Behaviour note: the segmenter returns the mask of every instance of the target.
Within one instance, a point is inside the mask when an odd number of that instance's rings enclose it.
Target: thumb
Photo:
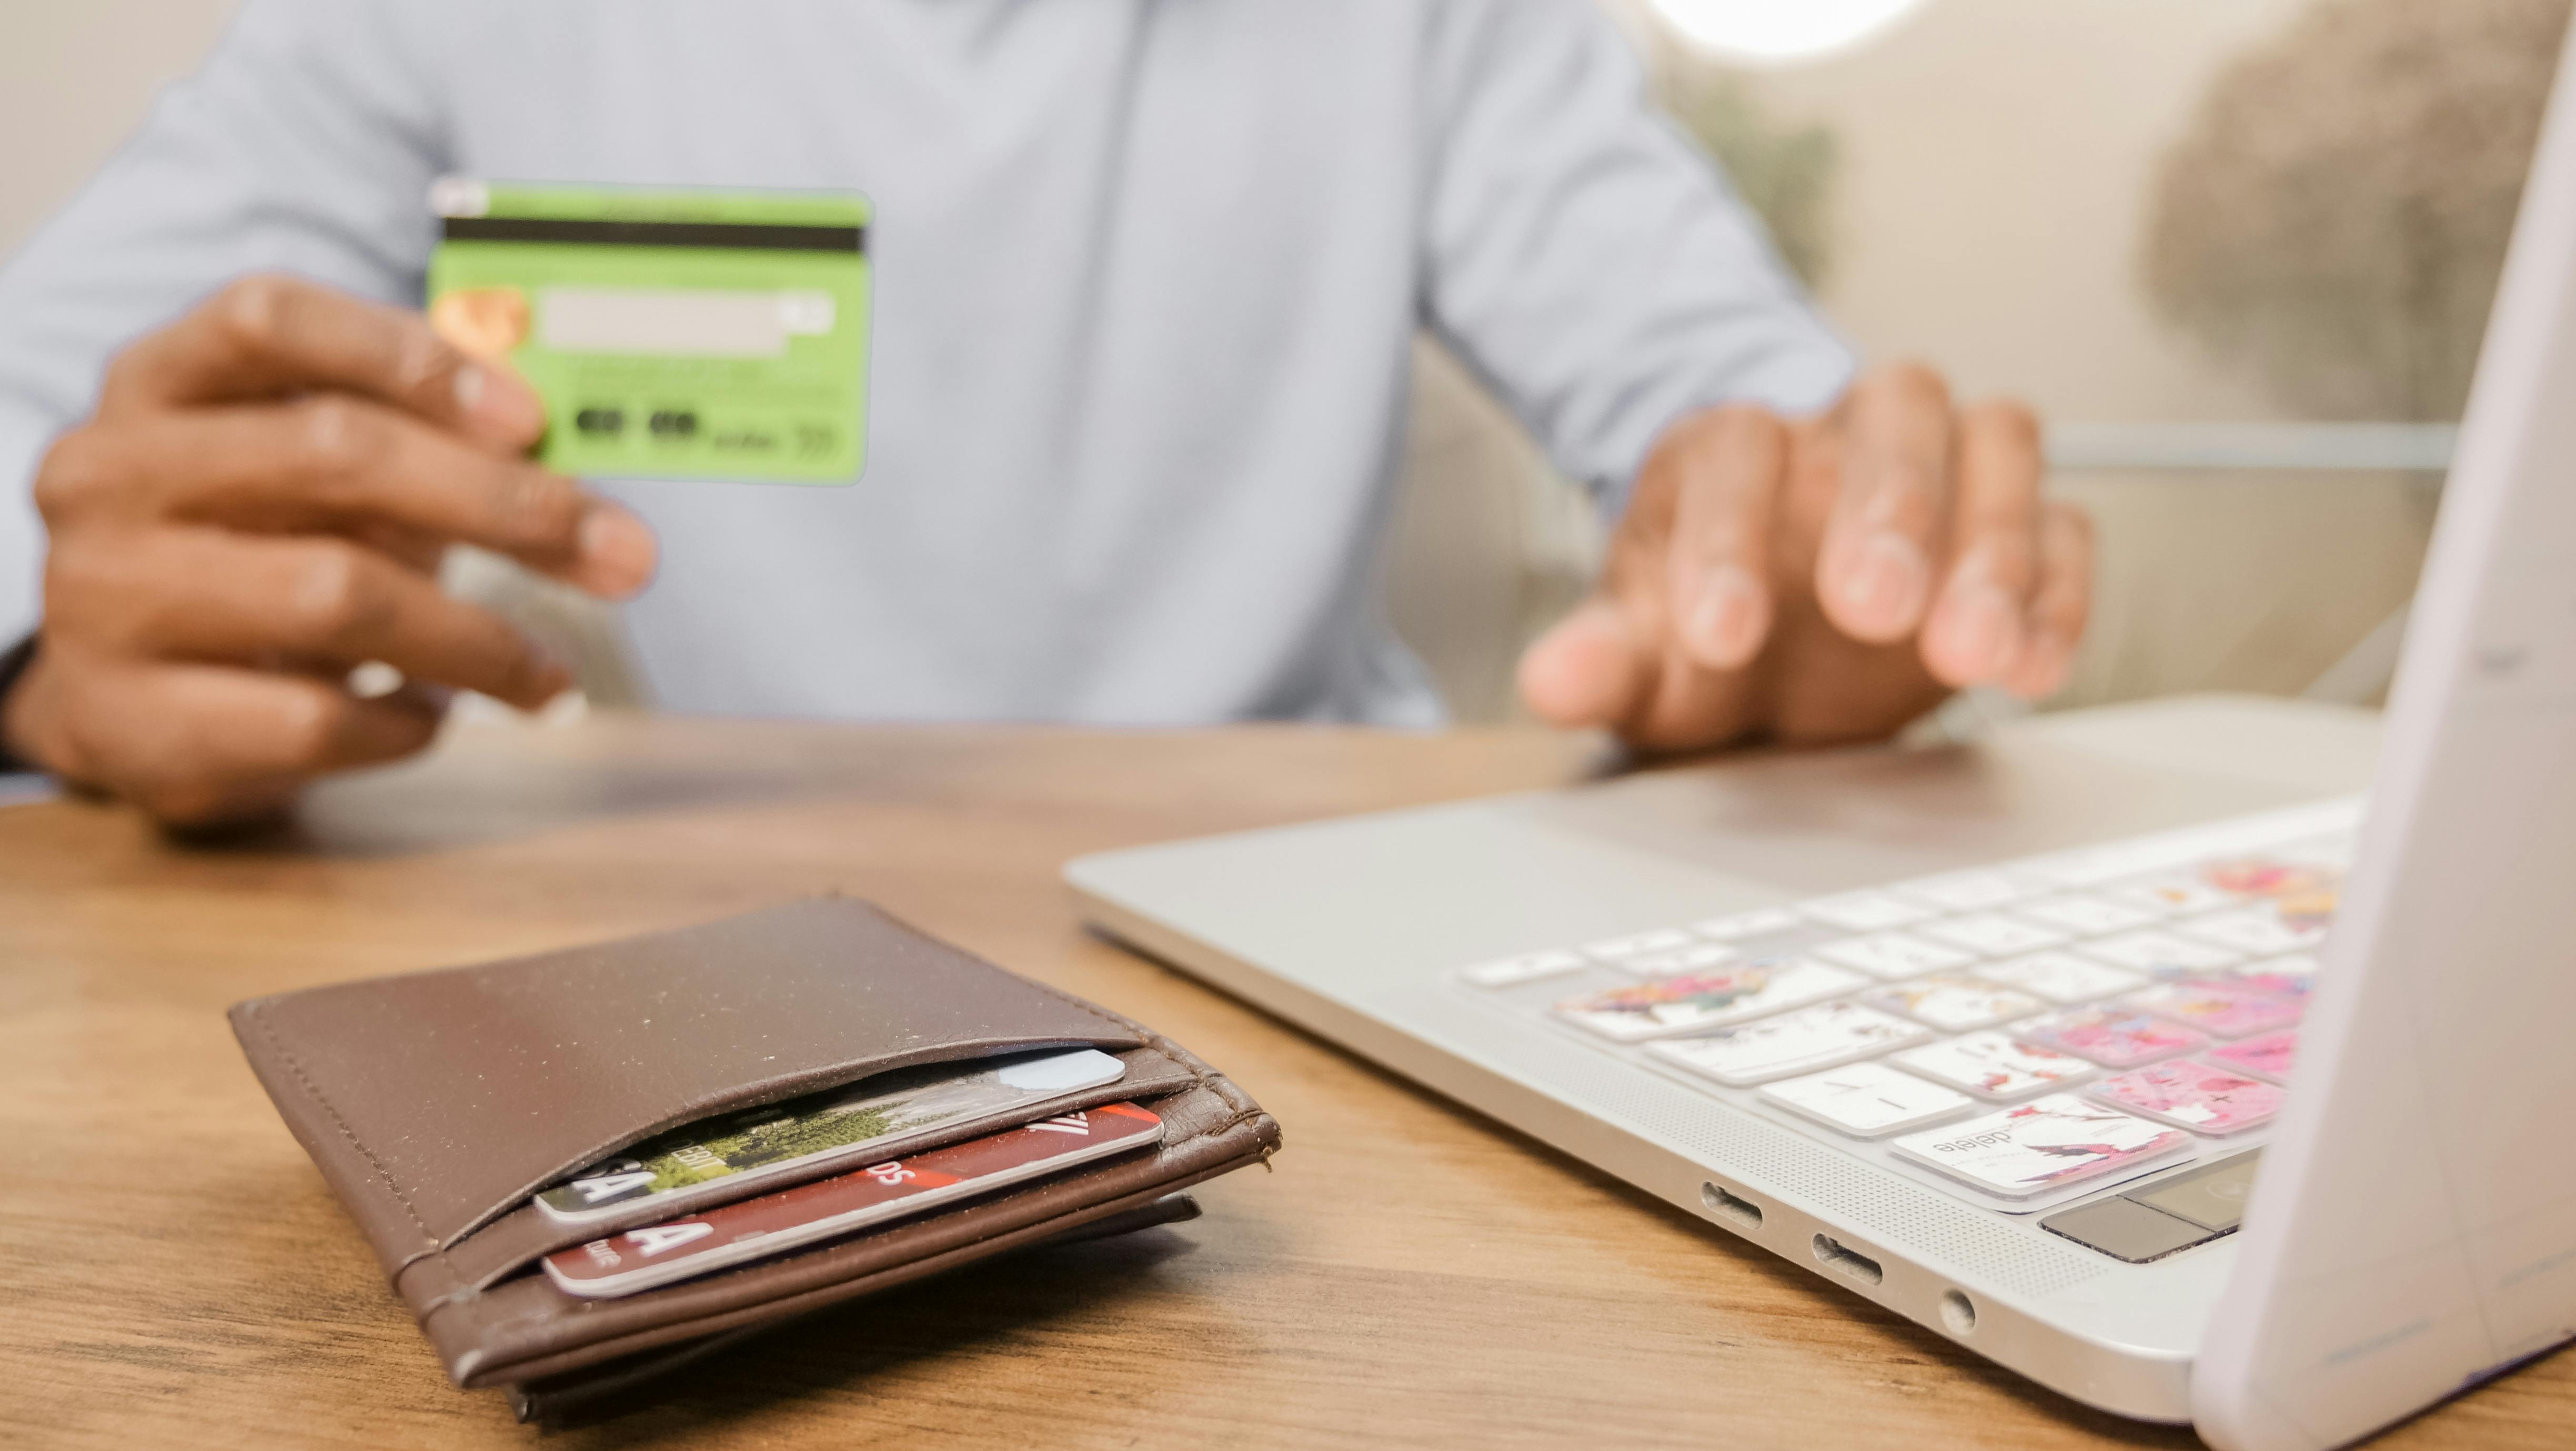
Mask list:
[[[1518,685],[1526,705],[1543,720],[1561,727],[1615,727],[1630,718],[1650,683],[1650,666],[1641,640],[1624,613],[1608,598],[1595,595],[1536,640],[1524,654],[1518,668]]]

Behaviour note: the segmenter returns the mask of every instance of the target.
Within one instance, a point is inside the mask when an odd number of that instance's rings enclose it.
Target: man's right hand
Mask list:
[[[539,399],[508,371],[478,363],[437,338],[423,318],[290,279],[238,281],[174,326],[137,342],[109,368],[95,416],[57,439],[40,468],[34,492],[50,533],[42,633],[33,664],[0,706],[0,746],[71,783],[118,795],[173,826],[206,827],[275,813],[313,776],[414,753],[434,736],[448,690],[472,690],[531,709],[569,686],[569,673],[497,616],[444,596],[434,574],[450,542],[479,544],[605,598],[630,596],[651,578],[657,543],[640,519],[523,457],[546,426]],[[390,664],[407,683],[389,695],[360,699],[346,681],[362,662]]]

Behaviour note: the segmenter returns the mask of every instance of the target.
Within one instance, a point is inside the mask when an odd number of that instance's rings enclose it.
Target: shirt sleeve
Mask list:
[[[1756,402],[1794,415],[1820,411],[1838,398],[1856,370],[1852,351],[1815,312],[1758,221],[1705,152],[1651,109],[1634,53],[1589,0],[1459,0],[1436,13],[1426,47],[1425,182],[1420,301],[1424,323],[1480,374],[1567,472],[1615,512],[1656,436],[1683,413],[1728,401]]]
[[[291,272],[374,299],[414,303],[435,233],[424,196],[446,145],[434,93],[412,66],[421,52],[401,34],[395,6],[344,0],[251,0],[198,74],[166,90],[140,131],[69,205],[0,267],[0,647],[36,621],[43,540],[27,487],[52,437],[90,411],[105,364],[125,343],[175,318],[235,275],[259,271]]]

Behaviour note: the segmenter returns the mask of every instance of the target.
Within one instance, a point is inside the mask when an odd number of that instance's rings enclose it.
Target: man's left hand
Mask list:
[[[1894,365],[1868,373],[1829,415],[1794,422],[1746,405],[1691,414],[1664,433],[1641,471],[1594,595],[1530,647],[1519,667],[1523,697],[1541,717],[1562,726],[1607,728],[1642,750],[1665,753],[1712,748],[1758,737],[1808,744],[1890,735],[1956,689],[1988,684],[2034,700],[2062,689],[2089,612],[2093,557],[2090,520],[2074,506],[2040,497],[2044,468],[2038,422],[2015,402],[1956,409],[1940,376],[1918,365]]]

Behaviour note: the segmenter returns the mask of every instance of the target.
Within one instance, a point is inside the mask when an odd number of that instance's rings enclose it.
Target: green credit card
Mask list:
[[[478,356],[505,361],[539,391],[551,420],[537,456],[550,467],[580,476],[713,479],[814,484],[852,484],[864,469],[870,291],[868,201],[854,193],[524,185],[450,178],[432,190],[443,233],[428,270],[429,317],[443,337]]]

